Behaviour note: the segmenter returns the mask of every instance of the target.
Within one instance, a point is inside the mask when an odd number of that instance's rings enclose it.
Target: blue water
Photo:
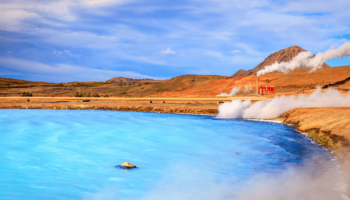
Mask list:
[[[193,187],[200,188],[203,183],[194,180],[205,180],[205,184],[222,183],[234,186],[243,184],[251,177],[259,173],[277,174],[292,166],[298,166],[318,160],[332,159],[332,155],[322,147],[313,144],[301,134],[294,131],[293,127],[273,123],[238,120],[219,120],[211,116],[165,114],[132,112],[60,110],[0,110],[0,199],[137,199],[148,198],[169,185],[175,186],[179,190],[183,187]],[[130,170],[121,169],[113,167],[126,161],[136,164],[139,168]]]

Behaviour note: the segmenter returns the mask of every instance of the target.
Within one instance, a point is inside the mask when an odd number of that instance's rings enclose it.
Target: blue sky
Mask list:
[[[326,50],[333,46],[337,47],[350,40],[350,0],[298,0],[294,1],[280,0],[246,0],[176,0],[172,1],[158,0],[0,0],[0,77],[17,78],[21,79],[54,82],[87,81],[105,81],[112,77],[121,76],[133,78],[146,78],[165,79],[186,74],[205,74],[230,76],[240,69],[251,69],[264,60],[268,55],[281,49],[296,45],[315,53]],[[329,60],[327,63],[332,66],[350,65],[350,58]]]

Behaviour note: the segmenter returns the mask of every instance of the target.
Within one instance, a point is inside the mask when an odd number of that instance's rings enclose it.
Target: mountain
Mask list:
[[[300,47],[296,46],[294,46],[284,49],[281,50],[270,55],[261,63],[254,68],[250,70],[247,71],[243,69],[239,70],[234,74],[231,76],[233,77],[249,75],[255,75],[259,70],[264,69],[265,66],[268,66],[276,62],[277,61],[278,63],[283,62],[287,62],[293,59],[297,54],[306,50]],[[330,66],[325,63],[324,63],[322,67],[325,68],[329,68]]]
[[[136,79],[121,77],[116,77],[112,78],[106,81],[108,83],[125,83],[142,82],[162,82],[165,80],[161,80],[147,79],[149,78],[143,79]]]

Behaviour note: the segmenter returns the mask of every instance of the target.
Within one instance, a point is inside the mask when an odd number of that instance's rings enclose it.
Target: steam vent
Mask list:
[[[125,162],[120,165],[115,166],[117,167],[126,169],[137,168],[136,166],[128,162]]]

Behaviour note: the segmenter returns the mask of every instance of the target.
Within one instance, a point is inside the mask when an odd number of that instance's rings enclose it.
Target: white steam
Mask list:
[[[348,169],[344,168],[349,166],[345,162],[342,167],[337,166],[330,164],[311,165],[300,168],[290,168],[281,174],[275,175],[272,177],[264,174],[260,174],[250,180],[248,185],[243,185],[234,199],[241,200],[320,200],[350,200],[348,196],[348,184],[349,182]],[[320,172],[315,173],[318,169]]]
[[[218,117],[221,118],[257,118],[264,119],[275,118],[281,116],[285,112],[297,108],[329,107],[350,107],[350,93],[343,95],[338,91],[334,89],[330,88],[324,92],[321,92],[321,88],[317,88],[315,92],[310,95],[290,96],[286,96],[276,97],[271,100],[264,101],[260,101],[253,104],[249,99],[244,101],[238,100],[232,100],[232,102],[228,102],[221,104],[218,108],[219,112]]]
[[[238,88],[234,87],[229,94],[225,93],[220,93],[222,94],[217,95],[217,97],[224,96],[233,96],[239,92],[241,90],[239,89],[241,88],[237,87]]]
[[[177,179],[167,175],[164,180],[160,182],[158,187],[152,188],[151,192],[144,198],[140,198],[143,200],[161,200],[165,199],[170,200],[226,200],[350,200],[348,196],[349,172],[349,165],[345,163],[341,166],[337,166],[338,163],[330,161],[325,163],[313,163],[311,159],[309,164],[303,166],[293,167],[287,169],[281,173],[274,174],[260,173],[253,177],[248,177],[244,182],[240,182],[233,177],[229,177],[233,180],[224,182],[216,180],[214,178],[203,175],[199,176],[190,174],[195,172],[189,172],[185,169],[189,176],[179,176]]]
[[[217,97],[224,96],[232,96],[236,95],[239,91],[241,91],[245,93],[248,93],[252,91],[253,89],[251,87],[245,86],[245,88],[243,89],[238,88],[240,87],[234,87],[229,94],[225,93],[220,93],[222,94],[217,95]]]
[[[325,52],[320,52],[315,56],[310,52],[301,52],[289,62],[284,62],[278,63],[277,61],[271,65],[267,66],[263,69],[257,72],[257,76],[259,76],[268,73],[274,72],[278,72],[289,73],[287,72],[292,71],[295,69],[304,67],[305,68],[311,68],[311,69],[310,73],[322,67],[323,63],[330,59],[350,56],[350,43],[346,42],[341,46],[337,49],[333,47]]]
[[[253,89],[251,87],[245,86],[245,89],[243,91],[244,93],[248,93],[252,91]]]

